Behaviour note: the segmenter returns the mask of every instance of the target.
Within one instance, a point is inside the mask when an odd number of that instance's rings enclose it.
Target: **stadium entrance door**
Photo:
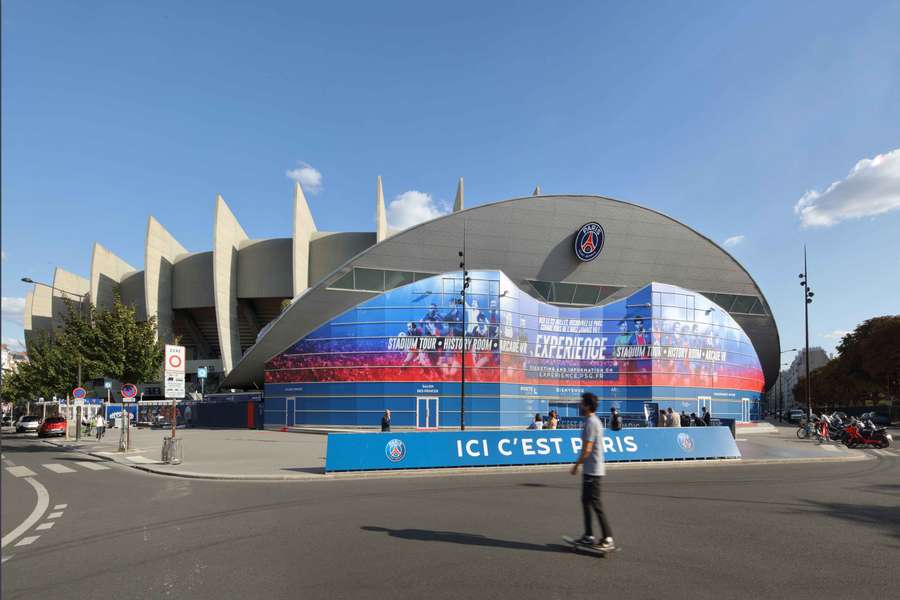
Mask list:
[[[439,426],[439,401],[438,397],[417,397],[416,406],[416,419],[417,429],[422,430],[436,430]]]

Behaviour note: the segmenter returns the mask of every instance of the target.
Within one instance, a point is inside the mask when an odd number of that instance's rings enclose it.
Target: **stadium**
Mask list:
[[[222,197],[216,199],[211,251],[189,252],[152,216],[147,225],[143,270],[136,269],[95,242],[89,278],[56,268],[51,286],[36,285],[26,297],[26,343],[62,324],[66,298],[108,308],[116,288],[141,318],[157,317],[161,339],[186,345],[188,381],[195,384],[198,366],[211,370],[206,389],[264,390],[265,426],[324,425],[376,425],[385,409],[392,410],[394,425],[424,428],[459,427],[461,390],[465,390],[465,424],[480,427],[522,427],[536,414],[557,410],[561,416],[574,415],[579,394],[590,390],[601,398],[601,414],[616,406],[627,415],[641,416],[648,407],[698,413],[707,406],[714,416],[747,421],[758,418],[763,394],[778,377],[779,343],[777,327],[763,293],[746,270],[728,252],[690,227],[651,209],[615,199],[584,195],[533,195],[465,208],[461,179],[452,212],[397,233],[388,229],[381,179],[377,179],[375,232],[319,232],[300,186],[295,187],[292,238],[250,239]],[[142,384],[145,400],[159,395],[160,384]],[[463,297],[462,259],[469,279]]]

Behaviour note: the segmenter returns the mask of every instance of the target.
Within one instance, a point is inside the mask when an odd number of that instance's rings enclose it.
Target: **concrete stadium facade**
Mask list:
[[[768,389],[778,376],[779,333],[765,297],[748,272],[726,250],[687,226],[663,214],[635,204],[598,196],[536,194],[465,209],[462,179],[458,186],[452,213],[399,232],[388,230],[382,183],[379,176],[376,188],[375,232],[319,232],[299,183],[294,189],[292,238],[251,239],[223,199],[216,197],[212,251],[190,252],[153,217],[148,218],[144,270],[136,269],[99,244],[94,245],[89,280],[56,268],[52,289],[37,284],[27,295],[25,320],[27,344],[39,331],[51,332],[60,325],[65,308],[64,297],[91,302],[101,310],[109,306],[116,285],[124,301],[135,307],[140,318],[157,317],[160,338],[168,342],[178,337],[188,349],[188,381],[199,366],[211,367],[223,387],[251,389],[264,387],[266,363],[324,323],[413,277],[438,275],[458,270],[459,253],[465,236],[467,269],[499,270],[520,288],[550,304],[561,306],[590,306],[614,301],[651,282],[660,282],[701,293],[728,313],[747,334],[758,357]],[[574,233],[587,222],[601,223],[606,238],[597,260],[583,262],[572,253]]]

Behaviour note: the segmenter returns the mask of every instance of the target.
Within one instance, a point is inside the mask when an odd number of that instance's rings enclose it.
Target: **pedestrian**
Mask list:
[[[623,420],[617,408],[613,407],[611,410],[611,415],[610,424],[611,430],[616,431],[622,430]]]
[[[706,426],[710,426],[711,422],[711,415],[709,411],[706,407],[703,407],[703,417],[704,425]]]
[[[690,419],[692,427],[693,426],[700,426],[704,425],[702,419],[697,416],[693,411],[690,415]]]
[[[581,435],[582,446],[580,455],[570,471],[573,476],[577,474],[579,466],[583,465],[581,500],[584,520],[584,535],[580,538],[579,543],[590,545],[595,545],[604,550],[611,550],[615,548],[612,531],[604,513],[601,496],[601,482],[605,472],[603,453],[603,429],[602,424],[596,414],[598,399],[594,394],[586,392],[582,396],[580,410],[585,419]],[[600,527],[601,540],[598,545],[593,533],[592,510],[596,514]]]
[[[667,408],[667,413],[670,427],[681,427],[681,422],[679,413],[673,411],[671,407]]]
[[[546,429],[557,429],[559,422],[558,415],[556,410],[551,410],[550,412],[548,421],[546,425]]]
[[[541,414],[536,414],[533,421],[529,426],[528,429],[539,430],[543,429],[543,418]]]
[[[386,409],[382,417],[381,422],[381,432],[391,432],[391,411],[388,409]]]
[[[687,427],[691,426],[691,423],[690,418],[684,410],[681,413],[680,418],[681,426],[683,427]]]
[[[660,410],[659,414],[658,419],[657,427],[668,427],[668,421],[667,414],[665,410]]]
[[[94,423],[96,431],[96,438],[98,441],[102,439],[105,433],[106,424],[104,418],[101,413],[98,412],[95,418]]]

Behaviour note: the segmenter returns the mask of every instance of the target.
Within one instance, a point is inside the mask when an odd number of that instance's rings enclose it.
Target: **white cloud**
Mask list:
[[[22,326],[24,321],[25,298],[11,297],[2,297],[2,320]]]
[[[286,176],[291,179],[300,183],[304,191],[311,194],[317,194],[322,188],[322,183],[323,177],[320,171],[308,164],[302,161],[298,161],[298,167],[285,172]]]
[[[388,227],[397,231],[406,229],[415,225],[441,216],[449,212],[449,206],[443,203],[434,200],[430,194],[414,190],[410,190],[399,195],[387,205],[387,211]]]
[[[840,340],[846,335],[851,332],[847,330],[833,330],[833,331],[823,334],[823,338],[831,340]]]
[[[740,244],[744,241],[745,237],[744,235],[734,235],[724,240],[723,245],[727,248],[732,248]]]
[[[900,147],[890,152],[857,162],[845,179],[833,183],[822,193],[812,190],[806,192],[794,207],[794,211],[800,218],[802,227],[828,227],[845,220],[873,216],[900,209]]]

